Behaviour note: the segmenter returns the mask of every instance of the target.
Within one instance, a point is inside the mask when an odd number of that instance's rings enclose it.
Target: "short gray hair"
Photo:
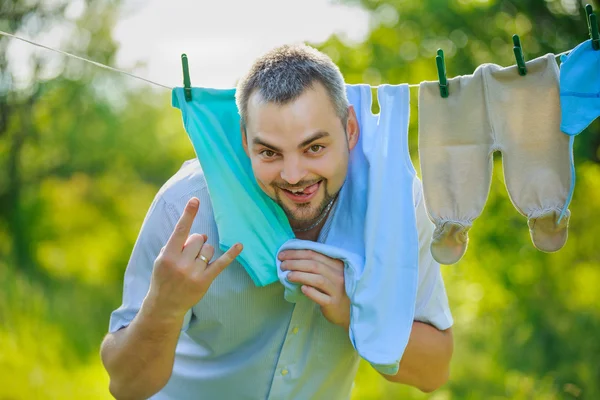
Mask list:
[[[325,87],[336,112],[345,127],[348,116],[348,108],[349,104],[347,99],[344,79],[337,65],[325,54],[309,46],[302,44],[294,44],[277,47],[257,59],[246,74],[238,83],[236,91],[236,102],[241,119],[245,125],[248,121],[247,113],[249,97],[258,89],[263,101],[283,105],[298,98],[304,91],[318,81]]]

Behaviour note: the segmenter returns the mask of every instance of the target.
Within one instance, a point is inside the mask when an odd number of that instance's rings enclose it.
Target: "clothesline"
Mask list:
[[[66,56],[74,58],[78,60],[90,63],[94,65],[114,72],[121,73],[130,77],[138,79],[157,86],[171,90],[175,88],[159,83],[150,80],[119,69],[102,64],[98,62],[81,57],[64,51],[40,44],[36,42],[2,31],[0,31],[0,35],[1,35],[20,40],[27,43],[49,50],[53,51]],[[557,58],[563,55],[567,54],[571,51],[571,49],[554,56]],[[409,84],[408,86],[411,88],[415,88],[420,86],[420,84]]]
[[[109,66],[66,52],[43,45],[26,39],[0,30],[0,35],[2,35],[23,41],[30,44],[49,50],[83,61],[88,62],[96,66],[127,75],[164,88],[173,90],[173,88],[144,78]]]

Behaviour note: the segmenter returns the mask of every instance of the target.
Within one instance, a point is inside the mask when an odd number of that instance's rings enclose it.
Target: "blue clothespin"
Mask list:
[[[442,49],[437,49],[436,63],[440,90],[440,94],[442,98],[447,98],[449,95],[449,86],[447,81],[445,61],[444,54]]]
[[[589,34],[592,41],[592,46],[594,50],[600,50],[600,37],[597,17],[593,10],[591,5],[587,4],[585,7],[586,15],[588,26]]]
[[[189,71],[188,59],[186,54],[182,54],[181,58],[182,60],[183,72],[184,90],[184,94],[185,98],[188,102],[192,100],[192,95],[191,82],[190,78]]]
[[[519,74],[524,77],[527,73],[526,65],[524,59],[522,48],[519,36],[515,34],[512,38],[514,46],[513,50],[516,60]]]

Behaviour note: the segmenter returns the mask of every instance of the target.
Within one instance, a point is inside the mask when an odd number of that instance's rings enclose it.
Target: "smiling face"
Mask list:
[[[344,127],[324,86],[316,81],[296,98],[284,104],[263,101],[259,91],[252,92],[248,100],[246,135],[242,133],[244,147],[251,161],[253,171],[260,188],[283,209],[287,216],[293,229],[303,229],[310,226],[319,219],[341,188],[346,177],[350,150],[354,148],[358,139],[358,125],[353,108],[349,107],[348,119]]]

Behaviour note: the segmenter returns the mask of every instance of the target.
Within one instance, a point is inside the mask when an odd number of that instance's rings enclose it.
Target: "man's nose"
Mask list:
[[[295,157],[284,160],[284,166],[281,172],[281,178],[291,185],[298,183],[306,175],[306,171],[301,161]]]

